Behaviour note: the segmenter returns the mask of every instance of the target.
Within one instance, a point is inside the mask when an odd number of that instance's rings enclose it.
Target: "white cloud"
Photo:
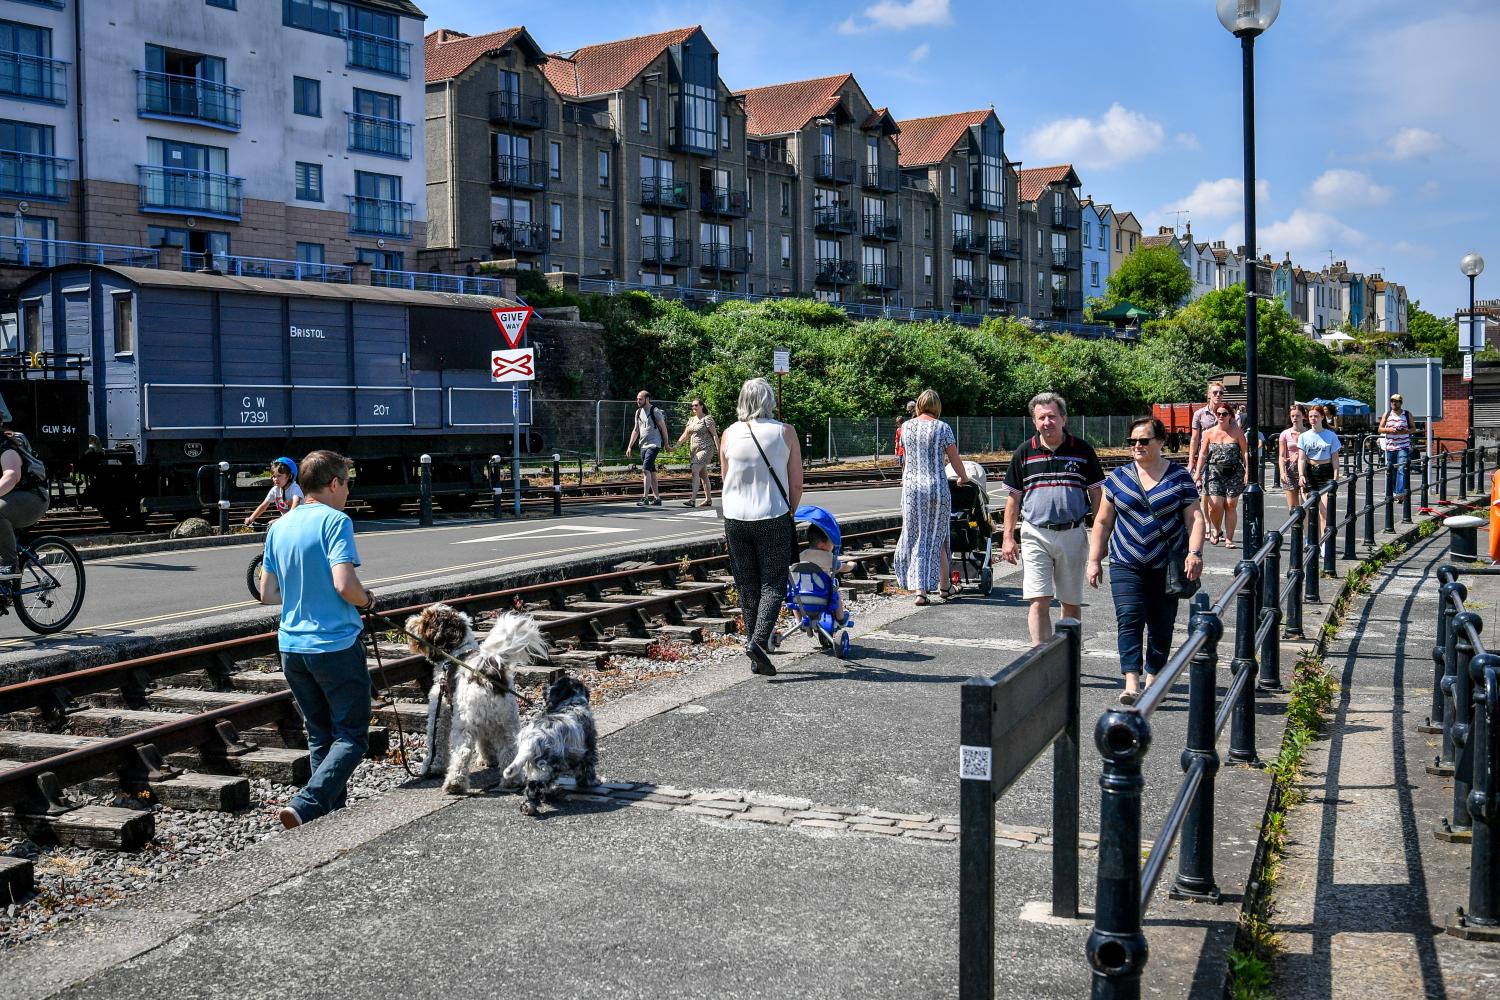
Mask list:
[[[1405,160],[1424,157],[1441,151],[1446,145],[1442,137],[1428,130],[1416,127],[1407,127],[1399,130],[1387,139],[1387,152],[1392,160]]]
[[[1393,188],[1376,184],[1368,175],[1358,171],[1346,169],[1331,169],[1320,175],[1309,188],[1309,194],[1315,199],[1330,206],[1358,206],[1379,205],[1387,203],[1394,192]]]
[[[1115,103],[1098,119],[1078,118],[1060,119],[1043,125],[1027,137],[1026,144],[1033,153],[1028,159],[1038,163],[1064,161],[1083,167],[1107,168],[1148,155],[1161,148],[1165,133],[1161,124],[1139,113]]]
[[[909,55],[908,60],[912,63],[918,63],[925,59],[929,53],[930,49],[928,43],[922,43],[915,48]]]
[[[1424,200],[1433,200],[1439,197],[1443,191],[1443,187],[1442,183],[1434,179],[1426,182],[1418,189],[1418,196]]]
[[[1165,215],[1181,211],[1187,213],[1190,219],[1208,220],[1233,218],[1242,214],[1244,207],[1244,185],[1242,179],[1234,178],[1200,181],[1191,193],[1182,199],[1163,208],[1156,214]],[[1259,180],[1256,186],[1258,204],[1268,200],[1270,192],[1269,181]]]
[[[844,34],[856,34],[879,29],[903,30],[921,26],[945,26],[951,23],[950,0],[908,0],[904,3],[894,0],[881,0],[864,9],[863,14],[868,20],[862,23],[852,16],[841,22],[837,29]]]
[[[1347,249],[1365,249],[1369,242],[1368,237],[1361,231],[1347,225],[1328,213],[1299,208],[1284,219],[1259,228],[1257,241],[1262,254],[1270,253],[1274,259],[1281,259],[1289,250],[1294,261],[1310,261],[1324,258],[1328,250],[1333,250],[1342,258],[1348,256]]]
[[[1178,145],[1182,148],[1195,151],[1201,149],[1201,142],[1194,133],[1176,133],[1175,139]]]

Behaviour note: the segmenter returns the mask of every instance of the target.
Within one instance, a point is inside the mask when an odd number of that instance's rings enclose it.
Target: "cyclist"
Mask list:
[[[273,505],[277,508],[278,515],[284,514],[298,506],[304,499],[303,491],[296,481],[298,473],[297,463],[289,457],[281,457],[274,460],[271,465],[273,484],[265,498],[260,504],[243,522],[246,526],[250,526]]]

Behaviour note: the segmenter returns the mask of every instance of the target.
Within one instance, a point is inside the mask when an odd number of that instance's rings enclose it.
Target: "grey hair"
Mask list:
[[[753,378],[745,381],[740,391],[737,402],[737,415],[739,420],[746,421],[762,418],[770,418],[774,416],[776,405],[774,390],[765,378]]]
[[[1062,418],[1066,419],[1068,414],[1065,401],[1059,394],[1049,391],[1037,394],[1028,403],[1028,415],[1034,418],[1036,407],[1043,405],[1049,405],[1055,407]]]

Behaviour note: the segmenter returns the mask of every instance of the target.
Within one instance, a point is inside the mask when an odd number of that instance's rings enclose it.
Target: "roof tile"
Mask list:
[[[980,123],[994,113],[991,109],[896,121],[900,132],[897,138],[900,166],[904,168],[925,166],[941,162],[951,151],[969,127]]]
[[[1059,165],[1019,170],[1019,193],[1018,200],[1023,203],[1036,201],[1049,184],[1067,180],[1070,176],[1074,184],[1078,183],[1077,174],[1069,163]]]
[[[549,80],[564,94],[571,97],[593,97],[624,89],[638,76],[669,46],[679,44],[701,30],[698,25],[658,33],[583,47],[568,56],[552,55],[544,66]],[[552,61],[571,63],[571,70],[567,65],[552,67]]]
[[[424,42],[425,58],[425,78],[427,82],[448,80],[461,75],[477,60],[506,46],[526,29],[522,27],[513,27],[482,35],[470,36],[447,29],[440,29],[425,36]]]
[[[746,133],[753,136],[780,135],[798,131],[814,119],[827,113],[838,103],[840,90],[851,74],[844,73],[831,76],[755,88],[737,92],[735,96],[741,99],[746,110]]]

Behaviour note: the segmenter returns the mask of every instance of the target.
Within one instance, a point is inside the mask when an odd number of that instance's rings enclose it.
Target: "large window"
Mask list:
[[[70,161],[54,157],[54,126],[0,119],[0,194],[60,200],[66,198]]]
[[[400,97],[397,95],[355,88],[353,92],[353,110],[355,114],[375,118],[394,120],[400,120]]]
[[[159,226],[148,226],[147,243],[148,247],[173,246],[180,248],[189,253],[210,253],[216,258],[223,258],[230,253],[230,238],[228,233],[207,231],[200,228],[191,229]]]
[[[712,154],[719,138],[720,116],[718,91],[717,55],[704,40],[691,40],[681,44],[681,77],[676,83],[674,99],[676,120],[675,141],[679,147]]]
[[[990,210],[997,210],[1004,206],[1004,177],[1001,135],[994,121],[986,120],[981,127],[977,149],[972,149],[969,160],[970,201],[974,206]]]
[[[335,0],[284,0],[283,20],[285,25],[328,34],[341,34],[345,27],[345,5]]]
[[[321,202],[323,198],[322,166],[318,164],[302,162],[296,162],[295,167],[295,196],[297,200]]]
[[[319,80],[299,77],[294,77],[294,114],[321,117],[321,85]]]
[[[51,29],[16,22],[0,20],[0,52],[7,53],[0,61],[0,93],[31,100],[63,103],[66,98],[65,64],[52,61]]]
[[[323,244],[307,242],[296,242],[296,260],[301,263],[321,265],[325,263],[325,248]]]
[[[113,342],[115,356],[134,353],[134,328],[133,295],[129,292],[113,292],[112,297]]]

